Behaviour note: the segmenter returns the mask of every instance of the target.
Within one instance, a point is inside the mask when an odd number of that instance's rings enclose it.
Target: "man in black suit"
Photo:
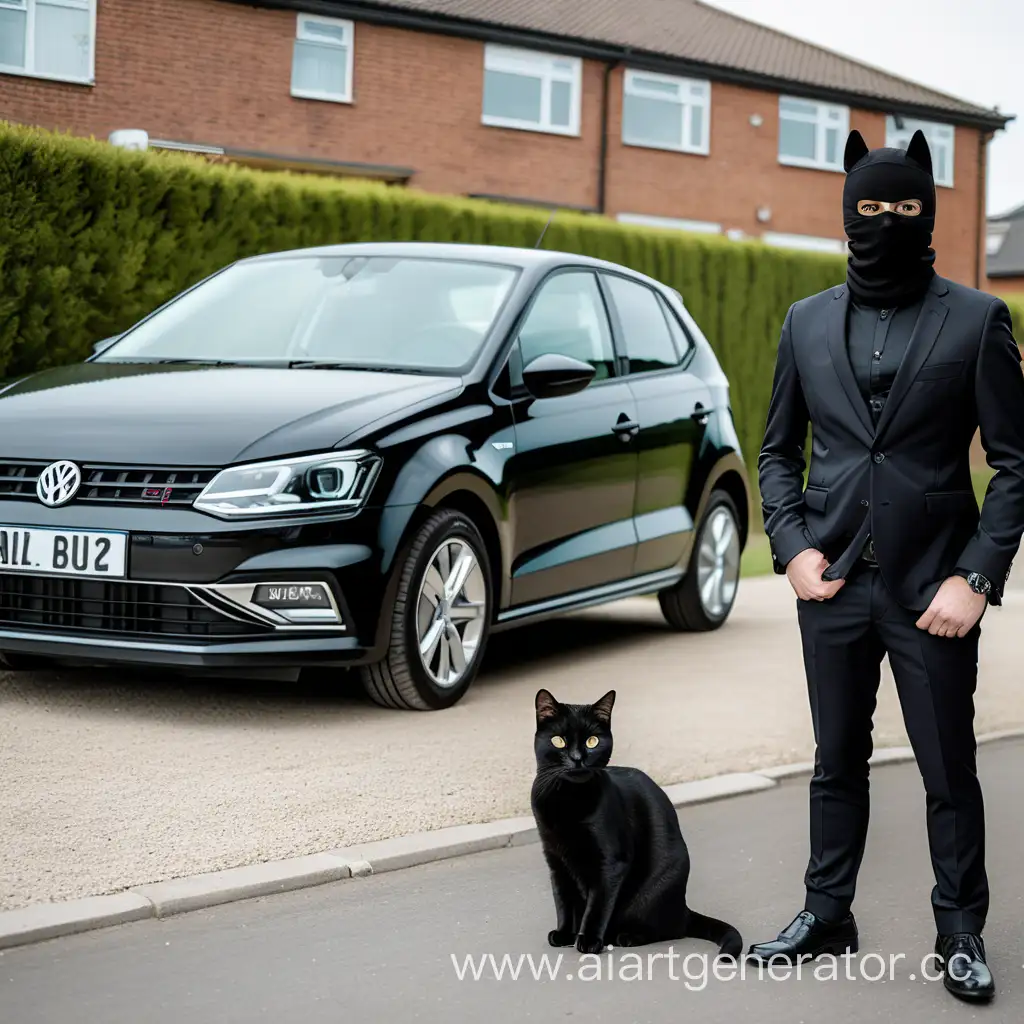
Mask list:
[[[851,908],[868,826],[870,735],[882,660],[888,654],[910,738],[926,788],[928,833],[935,880],[932,901],[937,930],[936,948],[947,989],[964,999],[987,1000],[995,993],[981,936],[990,902],[984,860],[984,815],[973,724],[980,621],[988,603],[998,604],[1024,529],[1024,375],[1004,302],[935,275],[931,240],[936,202],[930,155],[924,135],[917,131],[908,148],[870,151],[855,130],[845,146],[844,218],[850,251],[846,284],[794,304],[783,326],[759,472],[765,524],[777,572],[786,572],[796,594],[816,745],[815,770],[810,789],[811,853],[805,878],[806,908],[775,940],[750,947],[750,957],[764,960],[858,951],[858,935]],[[980,515],[972,487],[969,452],[977,428],[994,473]],[[807,426],[813,435],[809,473],[804,487]]]

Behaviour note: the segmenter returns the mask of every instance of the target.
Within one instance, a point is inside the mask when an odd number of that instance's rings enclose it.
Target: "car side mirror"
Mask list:
[[[565,355],[550,353],[535,358],[522,371],[523,381],[530,393],[538,399],[568,396],[584,390],[591,382],[595,374],[595,368],[590,364]]]
[[[120,335],[116,336],[112,336],[97,342],[93,345],[92,350],[94,355],[98,355],[112,346],[115,342],[119,340]]]

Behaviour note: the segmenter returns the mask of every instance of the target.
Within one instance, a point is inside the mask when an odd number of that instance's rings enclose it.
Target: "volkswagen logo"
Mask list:
[[[42,471],[37,481],[36,490],[37,496],[43,504],[52,507],[57,507],[65,504],[75,496],[82,482],[81,471],[77,465],[69,461],[59,461],[51,464]]]

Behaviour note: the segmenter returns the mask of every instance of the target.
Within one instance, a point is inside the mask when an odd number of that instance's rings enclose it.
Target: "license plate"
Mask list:
[[[121,578],[125,576],[127,544],[127,534],[60,530],[32,527],[0,526],[0,571],[7,572],[42,573],[76,576]]]

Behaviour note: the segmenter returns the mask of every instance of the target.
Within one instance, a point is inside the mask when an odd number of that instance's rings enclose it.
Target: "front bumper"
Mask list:
[[[386,586],[376,539],[380,514],[369,508],[350,518],[293,523],[221,523],[198,513],[164,509],[131,509],[70,506],[56,510],[14,501],[0,503],[0,523],[74,530],[123,530],[129,534],[127,575],[121,579],[40,575],[0,571],[0,651],[64,660],[204,669],[283,668],[360,664],[380,658],[375,645]],[[323,584],[335,614],[330,620],[295,622],[252,603],[254,586],[269,585]]]

